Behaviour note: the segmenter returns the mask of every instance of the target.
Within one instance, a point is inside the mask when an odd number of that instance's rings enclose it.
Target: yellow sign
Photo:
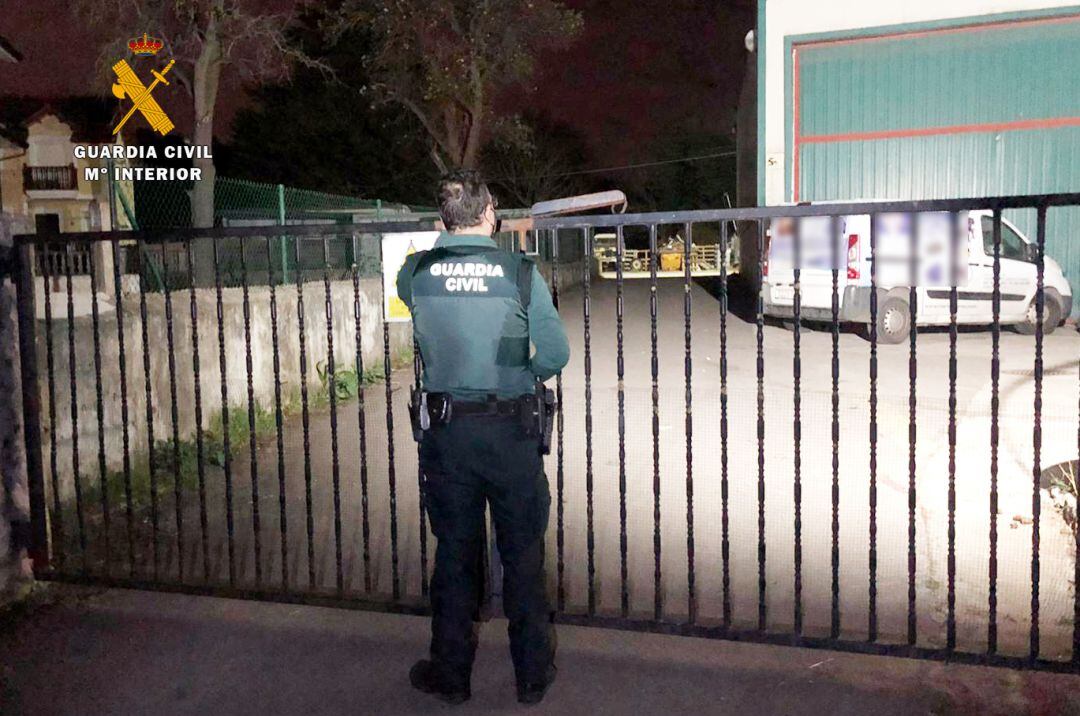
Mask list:
[[[397,293],[396,278],[408,255],[421,251],[431,250],[439,235],[437,231],[388,234],[382,235],[382,249],[384,316],[387,322],[402,322],[411,320],[411,315],[407,306]]]
[[[151,73],[155,78],[149,86],[145,86],[125,60],[121,59],[112,68],[119,82],[112,85],[112,92],[118,98],[129,98],[133,105],[113,130],[113,136],[117,134],[132,115],[137,111],[141,113],[153,129],[163,135],[174,129],[174,124],[150,94],[159,83],[170,84],[164,77],[176,62],[172,59],[160,73],[154,69]]]

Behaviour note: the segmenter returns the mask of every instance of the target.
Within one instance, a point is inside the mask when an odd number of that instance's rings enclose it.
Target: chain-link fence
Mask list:
[[[259,226],[313,224],[352,224],[364,221],[431,214],[435,210],[395,203],[217,176],[214,186],[214,224],[218,226]],[[298,272],[322,272],[325,265],[333,277],[345,277],[355,265],[361,276],[378,274],[380,270],[379,245],[373,238],[343,232],[322,242],[299,241],[291,237],[276,237],[271,241],[261,237],[229,238],[218,242],[216,260],[223,284],[235,285],[242,270],[247,270],[249,282],[294,281]],[[134,228],[147,230],[192,227],[191,182],[133,181],[116,183],[118,209]],[[190,283],[187,254],[182,245],[160,244],[150,247],[129,246],[126,253],[128,270],[141,275],[148,289],[179,288]]]
[[[217,176],[214,185],[214,226],[243,227],[320,224],[345,226],[369,221],[436,217],[436,209],[237,179]],[[380,248],[378,237],[349,230],[327,235],[325,241],[297,241],[296,237],[227,237],[217,240],[216,264],[223,286],[240,285],[242,273],[250,285],[295,281],[299,272],[309,279],[322,274],[325,266],[332,279],[349,277],[355,265],[360,276],[378,275],[381,269]],[[134,229],[161,230],[192,227],[192,183],[175,181],[128,181],[116,183],[117,211]],[[143,247],[133,243],[125,247],[126,271],[139,274],[150,292],[187,287],[194,273],[198,284],[210,279],[206,272],[190,271],[185,247],[180,244],[157,244]],[[537,255],[542,264],[577,264],[584,256],[584,246],[578,231],[560,231],[558,252],[551,241],[538,241],[534,232],[524,232],[524,241],[515,231],[504,231],[494,237],[502,249],[515,250],[522,248]],[[196,242],[196,255],[191,259],[204,267],[216,262],[207,244]],[[528,210],[506,210],[499,212],[503,220],[528,217]]]
[[[218,176],[214,184],[214,225],[233,226],[315,223],[353,223],[364,219],[432,210],[410,207],[402,204],[289,187],[279,184],[263,183]],[[120,208],[133,226],[142,229],[161,229],[192,226],[192,182],[148,181],[119,182],[117,186]]]

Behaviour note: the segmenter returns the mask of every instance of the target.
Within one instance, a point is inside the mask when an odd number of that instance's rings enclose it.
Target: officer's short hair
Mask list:
[[[489,203],[493,203],[492,195],[477,171],[471,170],[458,170],[447,174],[440,179],[436,197],[440,215],[447,231],[453,231],[459,228],[474,226],[480,224],[485,210]]]

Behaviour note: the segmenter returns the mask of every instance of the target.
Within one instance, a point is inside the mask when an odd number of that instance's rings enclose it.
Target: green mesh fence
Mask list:
[[[239,285],[245,277],[250,285],[296,281],[298,272],[301,279],[321,278],[326,266],[334,279],[349,276],[354,265],[362,277],[380,274],[379,244],[376,237],[346,231],[321,238],[263,237],[218,239],[217,269],[225,286]],[[218,176],[214,185],[214,226],[266,226],[308,224],[344,225],[364,221],[429,213],[432,209],[411,207],[400,204]],[[134,228],[149,230],[192,226],[191,182],[137,181],[117,183],[117,193],[121,209]],[[212,247],[203,242],[194,248],[195,270],[188,271],[185,246],[155,245],[138,252],[129,251],[129,269],[141,274],[150,290],[185,287],[193,280],[204,285],[210,280],[204,267],[213,265]]]
[[[302,223],[352,223],[359,220],[429,210],[388,202],[224,177],[217,177],[214,186],[214,224],[222,226]],[[191,182],[148,181],[118,182],[118,193],[128,219],[140,229],[160,229],[192,226]]]

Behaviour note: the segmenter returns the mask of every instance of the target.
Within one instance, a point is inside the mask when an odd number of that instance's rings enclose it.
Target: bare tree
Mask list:
[[[511,200],[516,206],[527,207],[536,202],[582,192],[588,186],[589,174],[583,168],[589,159],[585,140],[579,133],[567,126],[551,121],[548,117],[534,113],[527,113],[521,117],[514,117],[498,122],[491,138],[485,145],[481,154],[481,163],[487,179],[500,195]]]
[[[371,83],[359,89],[381,100],[395,102],[416,115],[432,141],[431,156],[438,169],[476,166],[494,112],[494,99],[499,90],[531,77],[539,51],[564,46],[582,29],[581,15],[554,0],[345,0],[327,24],[333,38],[350,29],[361,29],[372,34],[374,48],[366,58]]]
[[[177,61],[170,74],[187,92],[192,102],[194,125],[192,140],[195,145],[210,145],[213,138],[214,115],[223,72],[228,71],[252,81],[279,79],[287,77],[292,60],[312,66],[321,65],[289,42],[287,33],[294,19],[291,13],[262,11],[254,0],[76,0],[75,7],[82,18],[94,26],[143,28],[165,42],[164,55]],[[215,170],[212,159],[198,158],[192,161],[201,171],[201,181],[195,182],[192,191],[192,222],[197,228],[213,225]],[[102,47],[99,64],[111,64],[126,53],[126,37],[119,37]]]

